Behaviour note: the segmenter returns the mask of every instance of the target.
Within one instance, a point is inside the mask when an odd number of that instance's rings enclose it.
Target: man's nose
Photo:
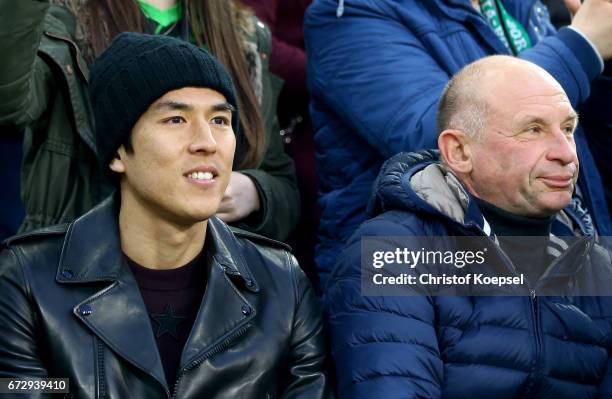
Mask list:
[[[565,164],[574,163],[577,165],[578,161],[575,142],[572,135],[568,135],[558,127],[555,131],[549,141],[548,159],[552,161],[558,161],[565,165]]]
[[[217,148],[217,143],[214,136],[212,128],[208,122],[208,121],[203,120],[193,123],[192,127],[192,131],[191,142],[189,146],[189,150],[194,153],[201,152],[212,153],[216,152]]]

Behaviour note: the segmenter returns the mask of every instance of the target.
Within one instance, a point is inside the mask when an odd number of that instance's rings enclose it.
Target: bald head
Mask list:
[[[502,96],[509,90],[520,90],[520,82],[532,78],[539,78],[561,88],[559,84],[548,72],[536,65],[518,58],[502,55],[495,55],[483,58],[464,67],[449,81],[444,90],[438,106],[437,117],[437,127],[438,133],[448,129],[461,130],[469,136],[477,139],[481,137],[485,129],[487,117],[491,110],[491,96]]]

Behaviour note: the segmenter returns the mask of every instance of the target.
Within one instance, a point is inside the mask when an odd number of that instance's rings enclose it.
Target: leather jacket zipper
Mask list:
[[[97,387],[97,391],[96,398],[103,399],[107,397],[106,390],[106,380],[104,364],[104,347],[102,341],[98,337],[94,335],[94,341],[96,361],[96,371]]]
[[[173,391],[171,398],[175,398],[177,393],[180,382],[184,374],[188,371],[195,368],[201,364],[207,359],[223,351],[229,347],[233,342],[235,340],[244,334],[251,326],[250,322],[235,332],[230,335],[222,342],[216,345],[186,366],[181,370],[175,383]]]

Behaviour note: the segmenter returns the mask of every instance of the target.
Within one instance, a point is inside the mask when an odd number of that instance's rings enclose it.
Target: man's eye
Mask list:
[[[179,116],[172,116],[172,117],[164,119],[162,122],[166,124],[177,124],[186,123],[186,121],[183,117]]]
[[[569,135],[573,135],[573,134],[575,130],[573,125],[569,125],[564,127],[563,126],[563,130],[565,134]]]
[[[526,132],[532,134],[539,134],[543,131],[542,130],[539,126],[531,126],[526,129]]]
[[[230,121],[227,117],[219,116],[218,116],[213,118],[212,117],[211,122],[212,124],[225,125],[230,125]]]

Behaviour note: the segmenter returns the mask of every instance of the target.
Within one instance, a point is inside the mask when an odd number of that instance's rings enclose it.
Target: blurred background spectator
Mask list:
[[[296,256],[303,269],[313,281],[317,278],[314,265],[314,250],[320,210],[317,204],[318,183],[315,165],[313,132],[308,109],[309,97],[306,85],[306,58],[303,29],[303,20],[306,9],[313,0],[241,0],[245,4],[250,6],[261,20],[267,23],[272,33],[272,51],[270,61],[270,71],[285,80],[279,99],[278,115],[286,151],[294,159],[301,198],[301,218],[293,234],[289,237],[288,242],[293,248]]]
[[[4,56],[13,62],[0,64],[0,126],[3,131],[13,131],[23,135],[24,157],[22,172],[23,198],[27,214],[21,231],[71,221],[91,208],[108,195],[112,187],[104,176],[108,166],[96,164],[95,143],[91,134],[93,123],[86,91],[87,67],[95,55],[103,51],[122,30],[175,36],[207,48],[227,67],[237,88],[244,153],[236,158],[244,160],[235,169],[218,214],[225,221],[247,230],[285,240],[299,218],[299,198],[292,159],[285,154],[278,132],[276,109],[279,86],[268,72],[268,60],[271,49],[270,32],[250,11],[231,0],[145,0],[134,1],[112,0],[94,1],[80,0],[24,1],[0,2],[0,48]]]

